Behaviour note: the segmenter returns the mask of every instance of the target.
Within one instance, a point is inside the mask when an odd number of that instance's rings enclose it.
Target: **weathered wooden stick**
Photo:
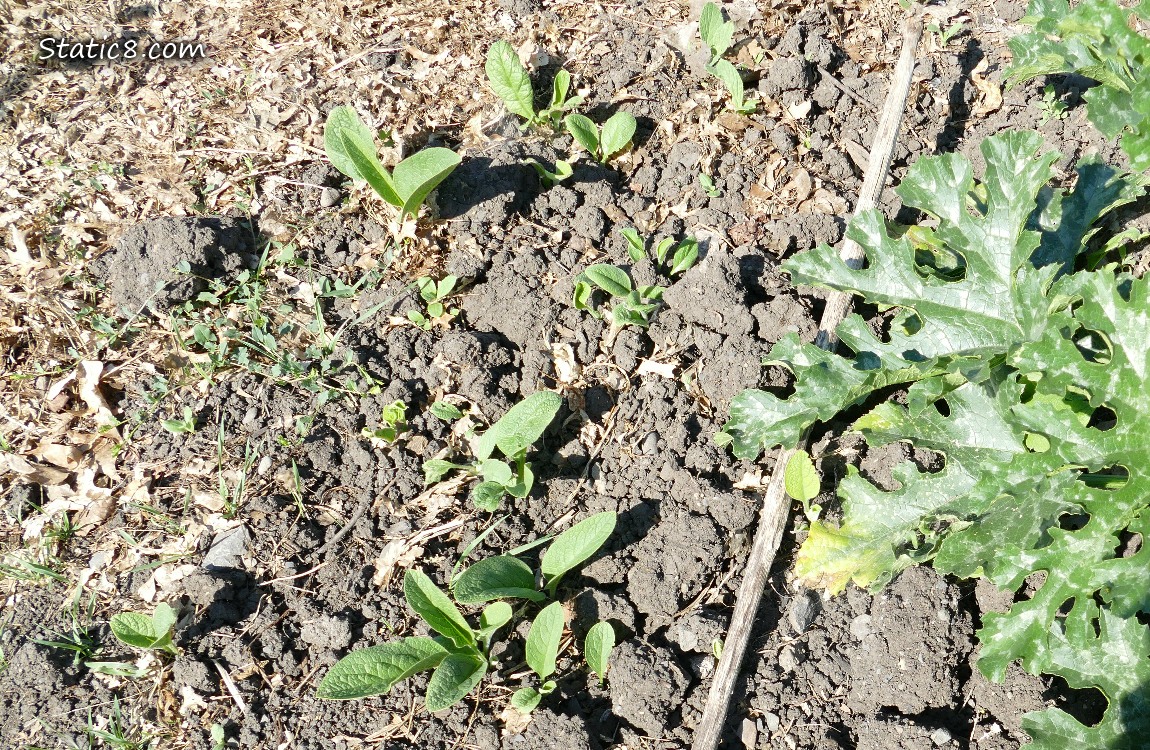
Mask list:
[[[785,467],[797,449],[785,449],[778,452],[764,499],[758,527],[738,594],[726,640],[713,678],[705,708],[692,743],[692,750],[715,750],[721,737],[730,699],[741,667],[767,578],[787,522],[790,506],[784,487]],[[875,207],[886,179],[905,108],[916,60],[916,52],[923,28],[921,17],[914,13],[904,24],[903,45],[871,148],[869,161],[854,215]],[[852,295],[836,291],[828,296],[815,344],[831,352],[838,344],[835,330],[845,317],[852,303]],[[861,267],[865,257],[863,249],[853,240],[845,239],[839,255],[852,269]],[[805,446],[807,438],[804,434],[799,447]]]

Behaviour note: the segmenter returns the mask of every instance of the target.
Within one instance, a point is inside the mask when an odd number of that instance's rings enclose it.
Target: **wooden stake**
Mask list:
[[[738,594],[730,626],[709,692],[706,705],[692,743],[692,750],[715,750],[721,737],[732,692],[740,670],[767,578],[786,525],[791,504],[784,490],[785,467],[797,449],[783,449],[778,453],[764,499],[758,527]],[[868,165],[854,215],[874,207],[885,183],[905,108],[916,60],[916,52],[923,30],[921,17],[914,13],[904,24],[902,50],[873,142]],[[820,348],[833,352],[838,342],[835,330],[846,316],[852,304],[852,295],[836,291],[828,297],[815,342]],[[860,268],[865,258],[864,250],[853,240],[845,239],[839,255],[851,268]],[[805,447],[808,437],[804,435],[798,447]]]

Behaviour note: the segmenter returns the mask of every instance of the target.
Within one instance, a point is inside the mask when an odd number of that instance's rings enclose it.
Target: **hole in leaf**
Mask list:
[[[1102,333],[1084,327],[1080,327],[1068,336],[1080,353],[1087,361],[1099,364],[1107,364],[1112,360],[1113,350],[1108,340]]]
[[[934,405],[939,414],[944,417],[950,417],[951,413],[951,410],[946,399],[941,399],[941,398],[934,402]]]
[[[1087,426],[1102,431],[1107,431],[1112,429],[1116,426],[1117,418],[1116,413],[1109,407],[1105,405],[1101,405],[1093,410]]]
[[[1069,531],[1076,531],[1085,527],[1090,520],[1090,516],[1086,514],[1068,514],[1061,516],[1058,520],[1058,524],[1059,528]]]
[[[1115,491],[1124,488],[1129,480],[1129,472],[1124,466],[1115,465],[1096,471],[1080,470],[1078,480],[1083,482],[1092,488],[1110,491]]]
[[[1069,714],[1080,723],[1089,727],[1095,726],[1101,721],[1108,706],[1108,702],[1102,693],[1096,688],[1075,689],[1070,687],[1063,678],[1057,676],[1052,679],[1050,687],[1045,691],[1043,697],[1054,702],[1054,705]]]
[[[1122,558],[1128,558],[1137,554],[1142,548],[1143,542],[1143,538],[1141,533],[1124,530],[1119,535],[1119,542],[1115,550],[1116,556]]]
[[[915,247],[915,270],[923,278],[935,278],[948,282],[956,282],[965,278],[967,265],[965,257],[953,250],[940,244]]]

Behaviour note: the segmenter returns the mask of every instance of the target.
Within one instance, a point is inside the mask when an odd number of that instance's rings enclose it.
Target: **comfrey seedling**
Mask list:
[[[174,609],[167,604],[160,602],[151,616],[134,612],[119,613],[111,618],[110,625],[113,635],[120,641],[129,646],[146,650],[158,650],[175,656],[179,652],[173,642],[173,631],[177,618]]]
[[[424,463],[423,468],[427,484],[434,484],[452,471],[461,470],[482,480],[472,489],[471,496],[476,506],[483,510],[494,511],[505,494],[518,498],[526,497],[533,485],[534,475],[526,459],[527,449],[540,438],[558,412],[563,400],[556,392],[543,391],[530,396],[514,406],[474,442],[475,461],[469,464],[459,464],[435,458]],[[506,460],[493,458],[497,449]]]
[[[537,112],[534,108],[534,94],[529,75],[512,46],[504,40],[499,40],[490,47],[485,64],[485,70],[490,86],[510,112],[525,119],[524,128],[546,124],[557,129],[564,113],[572,110],[582,102],[582,96],[567,97],[571,83],[571,76],[566,70],[560,69],[554,78],[552,95],[548,107]]]
[[[711,56],[706,68],[707,72],[718,79],[727,90],[731,98],[731,109],[740,114],[752,114],[757,106],[755,101],[745,99],[744,84],[741,76],[734,64],[722,58],[732,45],[734,30],[734,22],[724,20],[720,7],[709,1],[702,9],[699,25],[701,37],[709,49]]]
[[[596,264],[588,267],[576,277],[572,303],[577,309],[587,311],[597,319],[602,317],[599,307],[604,293],[613,304],[611,308],[611,322],[617,328],[634,325],[644,328],[648,327],[655,312],[661,304],[664,287],[654,285],[633,288],[631,280],[626,271],[612,264]]]
[[[324,130],[325,148],[329,159],[334,167],[357,182],[367,182],[384,201],[399,209],[399,217],[401,224],[408,216],[416,218],[424,200],[461,162],[461,158],[449,149],[438,147],[424,149],[403,160],[389,172],[378,160],[373,133],[361,122],[353,108],[342,106],[332,110],[327,119]]]
[[[516,611],[503,599],[541,602],[553,595],[561,578],[596,553],[614,530],[617,516],[611,511],[590,516],[555,538],[541,557],[539,575],[544,591],[536,587],[537,575],[520,557],[501,555],[478,561],[453,580],[450,596],[419,570],[408,570],[404,580],[404,593],[409,606],[438,636],[416,636],[352,652],[334,665],[318,686],[317,696],[326,699],[355,699],[389,692],[393,686],[419,672],[432,670],[425,698],[426,709],[433,712],[452,707],[470,693],[492,667],[491,648],[496,633],[510,623]],[[524,687],[515,693],[510,704],[521,712],[530,712],[557,684],[549,678],[554,674],[566,619],[563,603],[556,601],[544,607],[534,618],[525,644],[526,662],[540,681],[538,688]],[[610,624],[601,622],[592,627],[584,647],[588,665],[602,680],[615,636]],[[456,605],[483,605],[477,628],[473,628]]]
[[[698,259],[699,249],[698,241],[693,237],[688,237],[677,243],[670,237],[664,237],[654,247],[652,253],[657,270],[670,278],[685,272],[695,265]],[[628,243],[628,253],[633,261],[638,262],[647,257],[647,241],[643,239],[635,228],[629,227],[619,230]],[[667,259],[669,254],[671,258],[669,265]]]
[[[616,154],[622,151],[631,141],[636,131],[637,122],[631,114],[624,112],[618,112],[613,115],[600,127],[584,115],[570,114],[564,120],[564,124],[569,134],[601,164],[605,164]]]
[[[556,160],[555,163],[554,171],[549,170],[541,163],[534,159],[530,159],[526,161],[536,172],[545,188],[550,188],[570,177],[573,173],[573,167],[569,162],[561,160]]]
[[[810,503],[819,493],[821,480],[810,456],[805,450],[798,450],[792,456],[785,468],[784,474],[785,490],[788,496],[802,504],[805,516],[811,521],[816,521],[822,509],[820,505]]]
[[[460,312],[457,308],[446,309],[444,302],[454,291],[458,278],[452,275],[447,275],[441,280],[437,282],[429,276],[420,277],[415,283],[422,299],[426,305],[426,315],[414,309],[407,312],[407,318],[424,330],[429,330],[436,321],[440,321],[446,324]]]

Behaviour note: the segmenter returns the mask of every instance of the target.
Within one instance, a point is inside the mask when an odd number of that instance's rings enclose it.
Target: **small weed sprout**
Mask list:
[[[415,220],[425,199],[461,162],[461,158],[449,149],[439,147],[427,148],[404,159],[389,172],[379,161],[372,131],[362,123],[353,108],[344,106],[333,109],[327,119],[324,130],[325,149],[328,157],[334,167],[357,183],[367,182],[382,199],[399,210],[400,224],[409,216]]]
[[[393,444],[403,432],[407,430],[407,423],[405,418],[406,406],[402,400],[398,400],[383,407],[380,419],[381,425],[374,430],[364,427],[361,434],[375,443],[380,442],[386,445]]]
[[[965,23],[960,21],[947,25],[943,25],[936,21],[926,25],[926,31],[935,35],[939,48],[946,48],[953,39],[966,28]]]
[[[438,482],[451,472],[461,470],[481,480],[471,491],[473,503],[482,510],[494,511],[505,494],[521,499],[529,493],[534,481],[534,474],[526,459],[527,449],[540,438],[557,413],[562,403],[562,397],[551,391],[543,391],[530,396],[514,406],[474,442],[475,461],[468,464],[459,464],[440,459],[433,459],[424,463],[425,480],[428,485]],[[497,449],[506,460],[493,458]]]
[[[458,278],[452,275],[448,275],[438,282],[427,276],[421,277],[414,283],[426,307],[426,314],[414,309],[408,311],[407,318],[424,330],[430,330],[434,323],[440,322],[445,325],[460,312],[457,308],[447,309],[443,303],[454,291]]]
[[[822,508],[817,504],[810,503],[819,493],[821,480],[810,456],[805,450],[797,450],[785,466],[784,477],[785,490],[788,496],[802,504],[805,516],[812,521],[817,520]]]
[[[485,70],[490,87],[504,103],[508,111],[524,119],[523,129],[546,124],[557,130],[564,114],[576,108],[582,101],[582,97],[578,95],[568,98],[572,76],[564,69],[560,69],[554,78],[551,98],[547,107],[537,112],[534,107],[534,94],[529,75],[512,46],[504,40],[498,40],[489,49],[485,65]]]
[[[744,83],[738,69],[730,62],[724,59],[723,55],[731,48],[734,34],[734,22],[724,20],[721,9],[714,2],[707,2],[701,12],[699,25],[700,35],[710,52],[710,60],[706,67],[707,72],[719,80],[727,90],[731,100],[730,104],[732,109],[739,114],[749,115],[755,112],[757,105],[755,101],[745,99]]]
[[[570,114],[564,120],[564,124],[569,134],[600,163],[605,165],[615,155],[627,147],[636,132],[637,123],[634,117],[626,112],[616,112],[600,127],[584,115]]]
[[[111,618],[110,625],[113,634],[118,640],[126,645],[145,650],[156,650],[174,656],[179,652],[173,642],[173,630],[177,619],[175,610],[168,604],[161,602],[156,607],[152,615],[130,612],[119,613]]]
[[[486,558],[474,564],[453,580],[449,594],[438,588],[426,574],[411,568],[404,577],[404,594],[410,608],[424,620],[437,637],[415,636],[355,651],[338,661],[321,681],[316,694],[323,699],[347,700],[388,693],[392,687],[416,673],[432,670],[425,698],[426,709],[433,712],[451,707],[468,695],[493,665],[490,650],[496,634],[511,622],[516,612],[504,599],[516,599],[538,604],[554,596],[561,577],[594,556],[614,531],[617,516],[609,511],[590,516],[556,537],[540,559],[539,578],[544,582],[543,591],[536,587],[537,575],[524,560],[509,554]],[[511,698],[511,707],[528,714],[557,684],[549,678],[554,674],[566,621],[564,606],[559,600],[542,607],[532,622],[525,644],[526,662],[539,681],[538,687],[522,687]],[[583,651],[590,669],[603,679],[616,634],[608,623],[600,622],[590,629]],[[479,614],[478,627],[472,627],[458,605],[484,605]]]
[[[548,189],[565,180],[573,174],[573,168],[569,161],[559,160],[555,161],[554,171],[548,170],[542,163],[530,158],[527,162],[535,171],[539,177],[544,187]]]
[[[1043,88],[1043,98],[1041,103],[1042,115],[1039,125],[1043,125],[1052,120],[1059,120],[1064,119],[1067,115],[1068,105],[1058,97],[1057,93],[1053,85],[1049,84]]]
[[[701,187],[706,195],[711,198],[718,198],[722,196],[722,191],[718,189],[712,177],[708,175],[704,172],[700,172],[698,176],[698,180]]]
[[[194,432],[196,427],[196,419],[190,406],[184,406],[182,412],[182,417],[179,419],[172,419],[162,420],[160,423],[165,430],[174,434],[185,434]]]

